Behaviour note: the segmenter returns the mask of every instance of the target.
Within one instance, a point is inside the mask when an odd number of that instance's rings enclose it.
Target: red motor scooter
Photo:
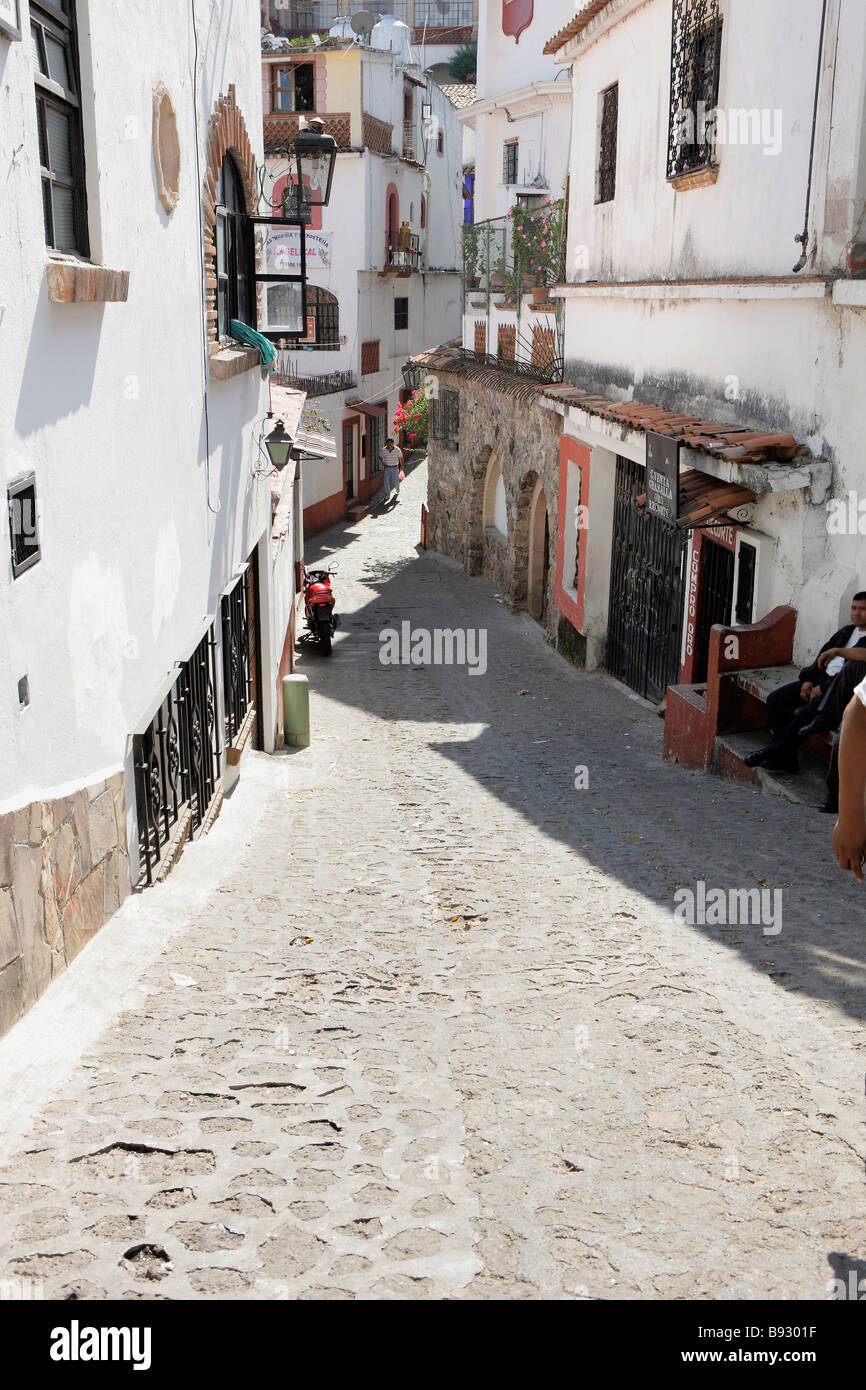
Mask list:
[[[305,619],[308,634],[318,641],[323,653],[329,654],[331,650],[332,638],[339,623],[339,618],[335,611],[335,601],[330,577],[337,569],[337,565],[333,563],[329,570],[304,570]]]

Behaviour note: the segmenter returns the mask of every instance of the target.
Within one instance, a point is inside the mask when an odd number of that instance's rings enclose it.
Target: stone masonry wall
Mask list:
[[[0,816],[0,1035],[6,1032],[36,1000],[113,913],[130,892],[130,869],[127,851],[123,777],[122,772],[59,800],[39,802]]]
[[[550,569],[546,628],[552,633],[557,631],[558,615],[554,605],[561,424],[558,414],[541,405],[534,386],[495,369],[476,369],[471,377],[439,371],[429,373],[438,379],[440,389],[458,390],[460,399],[459,451],[452,451],[440,441],[430,440],[428,452],[429,480],[428,486],[429,546],[460,561],[470,574],[483,574],[497,586],[511,608],[526,608],[530,511],[533,492],[539,477],[545,490],[550,530]],[[508,543],[505,547],[496,533],[484,526],[485,485],[493,456],[502,469],[508,512]]]

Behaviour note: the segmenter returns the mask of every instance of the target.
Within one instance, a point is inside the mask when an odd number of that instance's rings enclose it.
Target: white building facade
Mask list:
[[[412,61],[407,39],[401,48],[396,25],[395,50],[358,45],[336,37],[319,46],[276,46],[266,39],[263,49],[264,118],[270,201],[278,208],[287,183],[285,149],[303,117],[320,116],[339,145],[330,206],[315,211],[306,232],[308,277],[308,336],[304,342],[285,341],[280,354],[281,377],[306,392],[333,440],[332,456],[304,462],[304,528],[309,535],[343,519],[351,510],[365,504],[382,485],[379,452],[390,429],[396,407],[407,394],[402,369],[409,355],[460,333],[460,224],[462,213],[462,138],[454,107],[437,85]]]
[[[564,311],[565,389],[554,402],[562,428],[557,606],[584,638],[587,665],[606,664],[644,694],[660,699],[668,682],[705,679],[709,634],[713,623],[756,624],[782,604],[798,610],[794,659],[804,663],[847,616],[852,594],[866,586],[861,533],[841,516],[841,505],[864,496],[866,477],[858,387],[866,368],[866,288],[862,231],[866,193],[866,24],[859,0],[626,0],[586,6],[548,47],[573,80],[567,282],[553,291]],[[637,564],[630,526],[646,499],[651,435],[662,433],[678,445],[680,478],[705,497],[704,526],[681,516],[678,543],[659,562],[663,576],[652,593],[649,566]],[[624,653],[641,642],[668,650],[668,664],[652,673],[629,668]],[[656,626],[627,616],[625,606],[658,614]]]
[[[0,574],[0,1031],[9,1026],[104,922],[135,883],[156,879],[188,839],[208,828],[248,741],[272,750],[279,739],[278,671],[290,664],[297,546],[290,513],[301,497],[291,468],[274,478],[261,445],[268,400],[259,351],[232,340],[231,317],[250,319],[249,288],[232,257],[244,215],[257,211],[256,183],[262,158],[259,17],[254,7],[177,6],[166,0],[125,11],[120,41],[117,8],[103,0],[67,0],[61,5],[20,0],[17,23],[0,29],[0,143],[6,177],[0,299],[4,368],[0,378],[0,476],[10,509]]]

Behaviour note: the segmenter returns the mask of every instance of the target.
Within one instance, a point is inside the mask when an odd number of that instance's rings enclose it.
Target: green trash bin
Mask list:
[[[286,745],[301,748],[309,747],[311,743],[308,678],[304,675],[293,674],[283,678],[283,696],[284,736]]]

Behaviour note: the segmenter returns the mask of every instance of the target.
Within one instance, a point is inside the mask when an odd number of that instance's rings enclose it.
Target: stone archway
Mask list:
[[[527,606],[531,616],[541,623],[545,622],[546,616],[550,566],[550,534],[546,494],[540,478],[535,487],[530,505],[529,522],[527,577]]]

